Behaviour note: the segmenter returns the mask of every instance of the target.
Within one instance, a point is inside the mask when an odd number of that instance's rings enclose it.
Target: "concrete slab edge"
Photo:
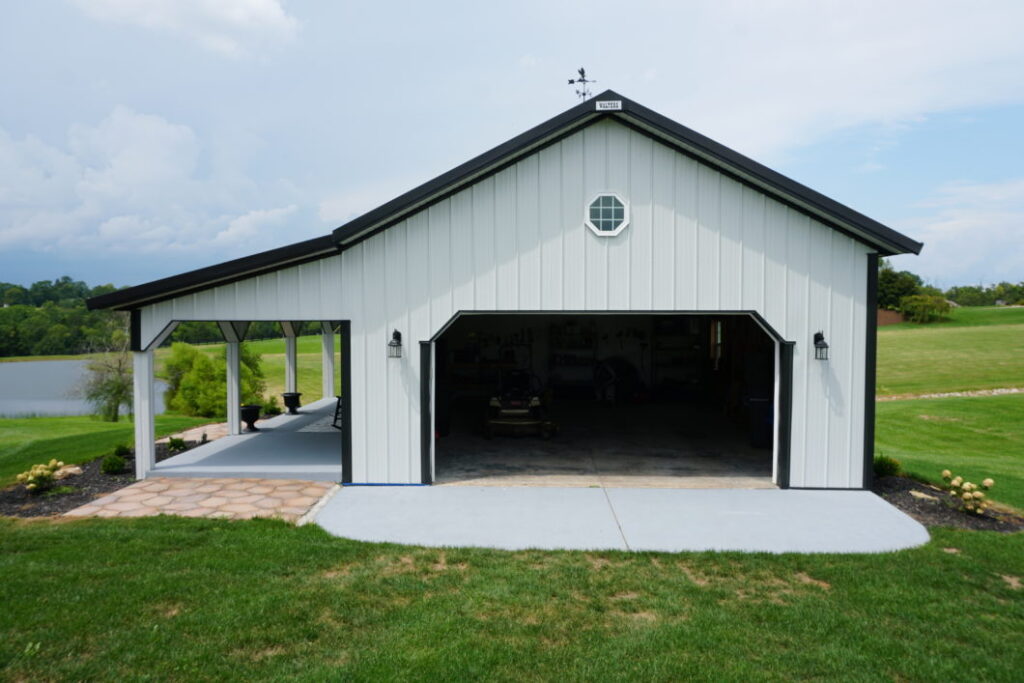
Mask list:
[[[329,501],[329,500],[341,490],[341,486],[336,483],[303,515],[296,521],[296,526],[300,527],[315,521],[316,517],[320,511]]]

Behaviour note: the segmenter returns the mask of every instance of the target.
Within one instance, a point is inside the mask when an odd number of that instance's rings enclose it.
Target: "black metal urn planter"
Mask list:
[[[261,405],[242,405],[240,408],[240,415],[241,419],[246,425],[248,431],[259,431],[255,424],[259,417],[261,408]]]
[[[301,404],[300,402],[301,392],[286,392],[282,394],[284,406],[287,408],[290,414],[297,414]]]

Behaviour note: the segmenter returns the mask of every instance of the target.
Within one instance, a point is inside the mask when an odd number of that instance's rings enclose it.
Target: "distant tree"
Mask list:
[[[880,264],[878,278],[878,307],[889,310],[899,310],[901,300],[905,297],[915,295],[919,293],[923,283],[920,277],[908,271],[896,271],[889,262],[882,260]]]
[[[176,411],[188,415],[208,417],[224,417],[226,412],[226,350],[214,356],[181,342],[176,342],[172,346],[170,355],[164,364],[164,376],[168,386],[165,396],[165,404]],[[243,343],[240,347],[241,403],[262,403],[265,387],[260,356]]]
[[[942,296],[919,294],[904,297],[901,301],[900,310],[910,322],[923,323],[935,322],[944,318],[949,312],[951,308],[949,302]]]
[[[110,316],[106,319],[105,334],[98,332],[94,338],[97,345],[92,349],[97,355],[87,363],[87,374],[79,392],[96,410],[101,419],[112,422],[118,422],[123,405],[130,410],[133,385],[133,375],[132,360],[129,351],[129,335],[127,327],[127,316],[119,314]]]

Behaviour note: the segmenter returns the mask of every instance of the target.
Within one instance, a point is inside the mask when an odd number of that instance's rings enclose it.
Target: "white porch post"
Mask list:
[[[226,375],[227,397],[227,419],[231,435],[241,434],[240,419],[240,343],[229,341],[226,345]]]
[[[285,336],[285,392],[297,392],[297,341],[295,336]]]
[[[155,464],[155,446],[153,352],[151,348],[147,350],[133,352],[133,397],[135,452],[135,466],[137,479],[144,479]]]
[[[322,398],[330,398],[336,396],[335,385],[335,366],[334,343],[334,334],[330,323],[321,323],[322,327]]]

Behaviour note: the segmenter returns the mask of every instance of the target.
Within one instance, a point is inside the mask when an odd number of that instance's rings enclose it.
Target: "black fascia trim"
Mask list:
[[[341,361],[341,370],[340,393],[342,405],[342,419],[343,425],[341,442],[342,484],[352,484],[352,436],[351,432],[352,418],[352,395],[351,370],[352,366],[351,349],[351,320],[342,320],[339,325]]]
[[[551,315],[606,316],[610,315],[627,316],[639,316],[648,315],[659,316],[682,315],[719,316],[736,316],[745,315],[751,317],[773,341],[785,344],[794,344],[795,342],[785,340],[767,321],[758,311],[745,309],[729,310],[622,310],[618,309],[600,310],[563,310],[559,309],[531,310],[494,310],[460,309],[439,328],[429,341],[436,341],[460,318],[465,316],[502,315],[516,316],[521,315],[533,315],[542,316]]]
[[[919,253],[924,244],[904,235],[874,220],[719,143],[658,113],[623,97],[623,112],[660,132],[667,137],[675,139],[697,150],[699,155],[703,155],[723,166],[737,168],[780,193],[790,195],[804,201],[813,208],[865,232],[868,237],[876,239],[881,243],[874,246],[892,247],[892,255],[899,253]]]
[[[491,149],[335,229],[332,234],[338,245],[346,247],[357,238],[366,239],[361,233],[368,231],[376,232],[400,221],[402,216],[422,209],[440,200],[436,195],[448,196],[468,183],[495,173],[525,155],[550,144],[609,114],[596,110],[596,102],[605,99],[624,99],[609,90],[562,113]]]
[[[243,279],[281,268],[326,257],[338,252],[331,235],[327,235],[169,277],[91,298],[86,301],[88,310],[113,308],[121,310],[138,305],[148,304]]]
[[[143,351],[141,340],[141,311],[137,310],[131,310],[129,314],[130,318],[129,322],[130,328],[130,347],[131,351],[136,352]]]
[[[891,255],[899,253],[920,253],[922,244],[846,206],[625,97],[608,90],[433,179],[334,230],[333,235],[339,246],[345,248],[397,223],[410,213],[424,209],[461,189],[470,182],[485,178],[530,154],[608,116],[661,142],[675,143],[670,146],[747,184],[778,199],[793,198],[785,203],[819,220]],[[597,110],[596,101],[617,100],[621,102],[621,110]],[[843,222],[864,233],[858,236],[842,226]],[[802,200],[810,209],[799,205]]]
[[[421,484],[432,484],[431,467],[431,449],[433,437],[431,406],[431,400],[433,391],[431,382],[432,364],[432,341],[420,341],[420,405],[421,449]]]
[[[867,256],[866,332],[865,381],[864,402],[863,489],[872,489],[874,476],[873,470],[876,408],[877,335],[878,264],[880,255],[874,253]]]
[[[779,375],[780,379],[779,396],[778,435],[777,440],[778,454],[777,485],[782,489],[790,488],[791,439],[792,417],[793,367],[793,361],[795,342],[782,341],[779,347]]]

